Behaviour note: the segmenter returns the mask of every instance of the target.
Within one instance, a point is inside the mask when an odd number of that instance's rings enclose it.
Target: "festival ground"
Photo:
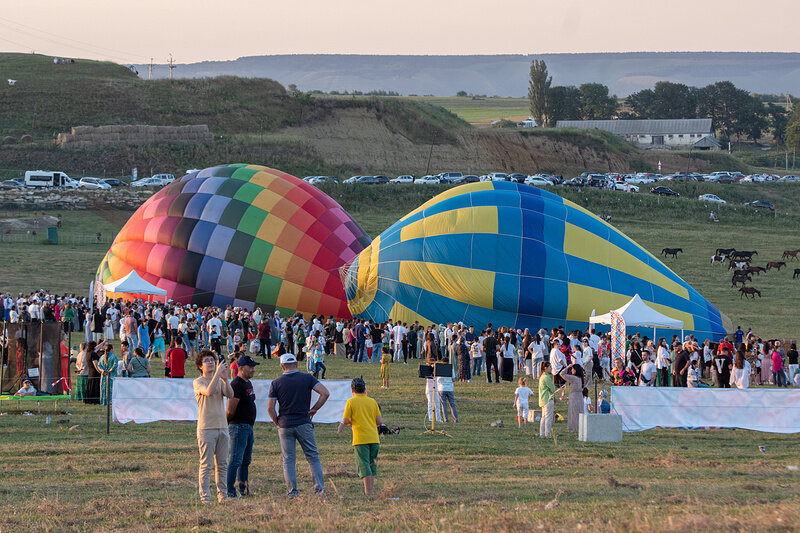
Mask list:
[[[800,473],[788,467],[800,466],[800,448],[797,436],[725,430],[657,430],[625,435],[621,444],[585,444],[560,421],[554,425],[555,440],[539,440],[537,423],[519,431],[512,406],[515,384],[486,384],[483,375],[471,383],[454,386],[461,423],[445,427],[453,438],[421,435],[426,404],[416,365],[392,364],[390,390],[380,389],[379,364],[357,364],[331,357],[326,360],[329,379],[344,379],[364,375],[370,395],[378,400],[388,426],[402,428],[399,434],[382,437],[375,499],[365,499],[356,471],[349,433],[337,437],[335,424],[315,426],[329,495],[324,502],[314,496],[305,460],[298,458],[299,500],[286,501],[277,431],[267,424],[257,424],[251,474],[252,498],[202,507],[197,494],[197,449],[194,423],[111,424],[111,435],[106,435],[106,408],[73,402],[69,414],[49,413],[24,415],[4,401],[0,424],[3,459],[0,463],[0,530],[91,531],[118,529],[147,531],[160,529],[213,531],[236,530],[460,531],[493,529],[500,531],[686,531],[713,530],[790,531],[799,529]],[[255,379],[276,377],[280,373],[276,359],[258,366]],[[164,375],[161,361],[153,360],[153,376]],[[555,410],[566,418],[566,402],[558,401]],[[502,428],[489,427],[495,419],[505,422]],[[188,363],[189,377],[197,376],[196,368]]]

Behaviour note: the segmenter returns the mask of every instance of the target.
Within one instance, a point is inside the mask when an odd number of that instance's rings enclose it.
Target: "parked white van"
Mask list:
[[[167,185],[172,183],[175,179],[174,175],[166,173],[162,173],[158,174],[154,174],[151,178],[160,180],[162,185]]]
[[[38,170],[34,171],[26,171],[24,181],[26,187],[36,188],[37,187],[57,187],[78,188],[78,183],[63,172],[55,171],[47,171]]]

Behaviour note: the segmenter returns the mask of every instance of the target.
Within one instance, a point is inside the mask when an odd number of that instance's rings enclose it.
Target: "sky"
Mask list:
[[[177,63],[235,59],[243,56],[285,54],[401,54],[424,55],[511,54],[648,51],[743,51],[800,52],[800,40],[796,35],[796,21],[800,11],[799,0],[672,0],[663,3],[652,0],[415,0],[395,1],[379,0],[226,0],[71,0],[39,0],[35,2],[0,0],[0,52],[35,52],[50,55],[107,60],[123,63],[166,63],[171,53]]]

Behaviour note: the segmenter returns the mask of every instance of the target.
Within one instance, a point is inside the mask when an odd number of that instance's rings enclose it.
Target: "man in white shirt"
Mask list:
[[[216,326],[216,330],[218,334],[222,332],[222,321],[218,318],[216,313],[214,313],[211,319],[207,320],[206,326],[209,332],[212,332],[212,327]]]
[[[403,337],[407,332],[406,328],[402,326],[399,320],[396,325],[392,329],[392,338],[394,346],[393,362],[400,362],[402,359],[402,343]]]
[[[30,316],[32,321],[35,320],[40,320],[40,309],[38,304],[34,300],[28,307],[28,312]]]
[[[640,377],[639,386],[655,386],[656,366],[651,360],[650,352],[645,350],[642,353],[643,362],[640,371]]]
[[[550,358],[551,370],[552,374],[558,378],[557,374],[563,368],[567,366],[566,357],[560,349],[561,341],[560,339],[556,338],[553,343],[553,346],[550,352]]]
[[[601,339],[596,333],[593,328],[589,337],[589,343],[595,353],[598,353]]]
[[[156,322],[160,322],[163,315],[163,313],[160,307],[156,307],[152,312],[152,316],[153,318]]]

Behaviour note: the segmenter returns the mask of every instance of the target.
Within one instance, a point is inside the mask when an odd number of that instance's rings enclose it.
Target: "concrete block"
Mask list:
[[[590,442],[620,442],[622,439],[622,425],[621,416],[614,414],[585,414],[581,413],[579,416],[579,432],[578,437],[579,441]]]

